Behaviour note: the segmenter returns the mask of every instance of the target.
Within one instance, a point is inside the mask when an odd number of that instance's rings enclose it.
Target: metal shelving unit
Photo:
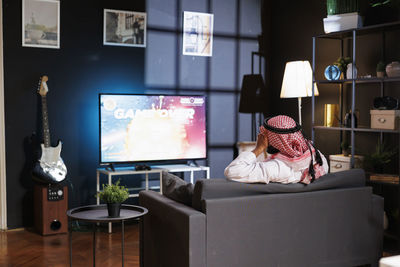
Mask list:
[[[355,111],[356,85],[365,84],[371,84],[376,83],[380,84],[380,91],[381,96],[384,96],[384,85],[387,83],[396,82],[400,82],[400,77],[392,77],[378,78],[376,77],[366,78],[346,79],[330,81],[326,80],[315,80],[315,74],[316,66],[315,62],[316,58],[316,39],[329,39],[340,40],[340,56],[343,57],[344,47],[344,41],[351,38],[352,44],[352,62],[353,66],[357,66],[356,61],[356,48],[357,36],[360,36],[370,34],[382,34],[382,58],[385,59],[385,34],[387,31],[400,30],[400,22],[393,22],[384,24],[337,32],[315,36],[312,40],[313,46],[313,56],[312,61],[313,77],[313,81],[318,84],[337,84],[339,87],[339,95],[340,125],[343,125],[342,121],[343,117],[343,86],[349,84],[351,85],[351,110]],[[355,132],[367,132],[380,133],[381,142],[383,139],[383,134],[388,133],[399,134],[399,145],[400,143],[400,130],[387,130],[373,129],[366,127],[354,127],[354,120],[351,120],[351,127],[324,127],[315,123],[315,105],[314,84],[313,82],[312,93],[312,129],[311,136],[313,142],[315,139],[315,130],[330,130],[343,132],[344,131],[350,132],[351,156],[351,167],[354,167],[355,160],[354,156],[355,152]],[[340,142],[342,142],[342,134],[340,134]],[[399,158],[399,168],[400,166],[400,156]],[[353,72],[353,77],[356,76]]]
[[[375,77],[367,78],[345,79],[332,81],[324,80],[316,80],[315,76],[316,68],[316,43],[317,39],[329,39],[340,40],[340,56],[343,57],[344,47],[344,41],[351,41],[352,65],[357,67],[356,60],[356,44],[358,36],[373,34],[380,34],[382,38],[382,59],[385,60],[385,52],[386,32],[391,31],[400,30],[400,22],[394,22],[385,24],[377,25],[333,33],[319,35],[312,38],[313,54],[312,62],[313,76],[313,81],[317,84],[321,85],[326,84],[337,84],[339,87],[339,102],[340,118],[339,123],[343,126],[343,87],[346,85],[351,85],[351,109],[353,113],[356,109],[356,87],[365,84],[378,84],[380,87],[380,95],[385,96],[385,84],[395,82],[400,82],[400,77],[388,78],[379,78]],[[313,82],[312,93],[312,123],[311,136],[313,143],[315,140],[315,130],[322,131],[328,130],[331,131],[340,131],[340,144],[342,141],[343,133],[350,132],[351,157],[350,166],[354,169],[355,161],[355,132],[376,133],[380,133],[380,142],[383,142],[383,134],[398,134],[398,147],[400,147],[400,130],[389,130],[373,129],[361,126],[355,128],[355,122],[351,119],[351,127],[327,127],[315,124],[315,105],[314,84]],[[368,178],[368,183],[376,189],[381,195],[385,195],[385,188],[393,188],[389,190],[397,190],[397,203],[393,203],[400,209],[400,184],[395,184],[376,181],[370,181]],[[385,238],[396,241],[396,250],[400,249],[400,218],[396,222],[397,229],[392,232],[385,231]],[[400,174],[400,155],[399,158],[399,169],[398,174]],[[355,76],[353,72],[353,77]]]

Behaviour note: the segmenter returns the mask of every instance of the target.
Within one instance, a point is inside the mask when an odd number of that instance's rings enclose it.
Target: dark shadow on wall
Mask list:
[[[151,1],[147,3],[149,20],[147,29],[149,38],[158,43],[153,50],[160,55],[156,57],[149,54],[152,49],[152,43],[148,43],[145,65],[145,80],[146,88],[152,93],[187,94],[197,94],[206,95],[209,103],[207,117],[208,141],[208,159],[211,153],[223,152],[231,149],[232,151],[236,148],[236,144],[241,138],[250,139],[250,117],[243,116],[241,121],[238,109],[243,74],[250,73],[251,52],[258,49],[258,29],[261,29],[261,1],[226,1],[225,13],[221,11],[221,1],[208,0],[202,5],[193,0],[193,5],[198,8],[187,8],[188,3],[181,0],[176,0],[173,7],[158,7],[153,11]],[[212,57],[189,56],[182,54],[183,11],[214,13],[213,52]],[[217,114],[214,102],[224,99],[232,108],[232,113]],[[157,23],[157,19],[150,20],[152,16],[165,16],[166,20],[170,19],[167,24]],[[232,139],[214,140],[214,136],[227,134],[226,132],[232,133]],[[216,29],[216,23],[224,23],[229,25],[226,31]],[[251,10],[259,9],[258,14],[246,14],[246,4]],[[258,25],[246,25],[246,21],[254,21],[248,16],[259,17],[255,20]],[[227,50],[232,51],[232,55],[221,60],[219,56],[228,54]],[[230,162],[232,155],[228,152],[224,165]],[[160,69],[160,74],[154,75],[149,71],[155,69]],[[253,27],[251,31],[244,31],[246,27]],[[229,118],[233,118],[233,124],[228,124]],[[223,62],[217,64],[217,59]],[[206,163],[212,166],[212,161]],[[220,176],[224,174],[217,172]],[[214,173],[215,168],[211,168]]]
[[[23,197],[22,203],[22,208],[23,212],[22,213],[23,217],[22,219],[23,225],[31,225],[33,220],[33,206],[34,202],[33,195],[33,188],[34,182],[32,178],[32,173],[33,167],[38,158],[38,154],[37,152],[40,146],[40,141],[39,143],[38,137],[34,132],[31,136],[25,137],[23,144],[23,148],[25,156],[23,169],[21,170],[20,177],[20,182],[21,186],[25,189],[25,193]]]

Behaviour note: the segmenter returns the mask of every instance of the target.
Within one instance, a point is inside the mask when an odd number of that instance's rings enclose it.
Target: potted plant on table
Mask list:
[[[98,193],[99,198],[104,202],[107,203],[108,213],[109,217],[119,217],[120,215],[120,211],[121,203],[125,201],[129,196],[129,192],[127,188],[124,187],[126,186],[120,186],[120,180],[118,180],[115,184],[105,185],[103,183],[103,189],[102,191]]]

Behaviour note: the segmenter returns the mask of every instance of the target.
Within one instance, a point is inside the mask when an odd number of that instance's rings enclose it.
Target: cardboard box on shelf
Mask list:
[[[371,118],[371,128],[376,129],[382,129],[393,130],[398,129],[398,120],[400,116],[400,110],[370,110]]]
[[[343,154],[340,154],[336,155],[329,155],[330,165],[330,172],[332,173],[347,170],[351,169],[350,168],[350,164],[351,156],[344,156]],[[364,157],[359,155],[354,155],[355,159],[355,167],[357,168],[361,168]]]

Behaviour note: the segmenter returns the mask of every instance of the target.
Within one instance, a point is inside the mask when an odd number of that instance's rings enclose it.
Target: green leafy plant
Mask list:
[[[369,1],[371,2],[369,3],[371,7],[387,6],[391,6],[396,5],[400,2],[399,1],[391,0],[371,0],[373,1]]]
[[[103,189],[102,191],[98,193],[99,198],[103,201],[107,203],[121,203],[126,200],[129,196],[129,192],[127,188],[124,187],[126,186],[120,186],[120,180],[118,180],[115,184],[107,185],[102,185]]]
[[[334,63],[334,65],[338,66],[339,68],[342,73],[346,73],[347,67],[348,64],[351,63],[351,58],[349,57],[339,57]]]
[[[377,65],[376,70],[378,72],[384,72],[385,70],[385,63],[383,61],[379,61]]]
[[[365,167],[375,172],[379,173],[383,173],[384,166],[391,162],[392,157],[397,153],[395,149],[388,149],[385,145],[385,144],[378,142],[378,144],[377,144],[374,152],[369,154],[365,156],[364,161]]]
[[[342,152],[344,156],[348,156],[349,152],[349,151],[351,148],[351,147],[347,140],[343,140],[341,144],[341,146]]]
[[[360,5],[359,0],[326,0],[327,10],[327,15],[333,15],[346,13],[359,12],[360,10]]]
[[[347,140],[344,140],[341,144],[341,149],[344,150],[348,150],[350,147],[349,142],[348,144]]]

